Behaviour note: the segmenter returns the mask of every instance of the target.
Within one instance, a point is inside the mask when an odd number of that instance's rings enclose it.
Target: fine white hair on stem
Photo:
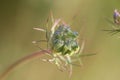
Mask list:
[[[79,54],[80,56],[82,52],[83,52],[85,44],[85,41],[83,41],[81,45],[81,48],[79,52]],[[78,60],[81,66],[83,66],[83,64],[80,58],[78,58]]]
[[[72,66],[71,62],[72,64],[71,57],[70,56],[66,56],[67,60],[69,64],[69,78],[71,78],[72,72]]]
[[[80,52],[79,50],[79,54],[81,54],[83,52],[85,44],[85,41],[83,41],[81,47]]]
[[[50,11],[50,14],[53,25],[54,23],[54,19],[52,11]]]
[[[36,30],[46,32],[46,30],[40,28],[39,28],[36,27],[32,29]]]
[[[72,75],[72,64],[70,64],[69,76],[70,79]]]
[[[55,21],[51,29],[51,37],[52,37],[55,31],[55,28],[61,20],[62,19],[59,19],[55,20]]]

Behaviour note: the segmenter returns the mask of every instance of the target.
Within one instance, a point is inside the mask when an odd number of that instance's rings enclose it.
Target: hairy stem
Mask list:
[[[9,66],[0,76],[0,80],[5,80],[5,77],[7,77],[7,75],[19,65],[27,61],[29,61],[35,58],[37,58],[41,56],[42,54],[49,53],[50,55],[51,51],[49,50],[41,50],[43,51],[39,51],[31,54],[20,59]]]

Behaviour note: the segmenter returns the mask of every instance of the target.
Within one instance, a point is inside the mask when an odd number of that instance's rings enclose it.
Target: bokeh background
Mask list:
[[[83,67],[73,67],[73,74],[71,78],[71,80],[120,80],[120,56],[120,35],[119,33],[115,35],[111,36],[112,35],[107,32],[101,31],[104,29],[112,29],[112,25],[106,20],[112,20],[113,11],[115,8],[120,9],[120,1],[118,0],[0,0],[0,74],[2,74],[10,65],[18,60],[23,57],[39,50],[39,49],[32,44],[33,39],[34,40],[39,40],[44,38],[44,33],[37,31],[33,30],[33,27],[38,27],[45,28],[46,20],[49,14],[50,14],[50,9],[53,13],[55,18],[59,18],[63,19],[66,23],[71,24],[72,24],[71,28],[76,31],[80,32],[80,37],[81,41],[84,39],[86,43],[85,44],[84,53],[97,53],[97,55],[89,57],[86,57],[82,58],[83,63]],[[37,58],[27,62],[18,66],[13,70],[9,73],[5,80],[69,80],[67,72],[60,72],[56,67],[56,66],[46,62],[41,61],[40,58]],[[41,43],[41,47],[45,49],[45,44]],[[75,14],[77,17],[73,20],[72,18]],[[45,57],[44,54],[41,58]]]

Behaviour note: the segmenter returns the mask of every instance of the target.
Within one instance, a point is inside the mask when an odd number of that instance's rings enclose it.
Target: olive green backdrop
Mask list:
[[[76,31],[80,32],[80,41],[85,40],[85,44],[84,53],[97,53],[97,55],[89,57],[86,57],[82,58],[83,64],[85,64],[81,67],[73,67],[73,74],[71,78],[71,80],[119,80],[120,78],[119,73],[120,75],[120,38],[120,34],[117,34],[112,36],[106,32],[102,31],[104,29],[112,29],[112,25],[110,25],[107,21],[108,19],[112,20],[113,11],[115,8],[120,9],[120,1],[118,0],[0,0],[0,74],[1,74],[13,63],[23,57],[34,52],[38,51],[39,49],[32,44],[32,40],[37,40],[45,38],[45,37],[44,33],[37,31],[33,30],[33,27],[39,26],[38,27],[44,28],[45,24],[46,24],[46,20],[50,12],[51,9],[53,13],[55,18],[59,18],[63,19],[66,23],[71,24],[72,24],[72,29]],[[41,61],[41,59],[34,59],[29,62],[27,62],[18,66],[12,71],[11,71],[5,79],[6,80],[69,80],[67,72],[60,72],[56,67],[56,66],[46,62],[46,63]],[[41,47],[45,49],[45,44],[41,43]],[[72,17],[76,14],[76,18],[73,21]],[[44,54],[41,58],[45,58]]]

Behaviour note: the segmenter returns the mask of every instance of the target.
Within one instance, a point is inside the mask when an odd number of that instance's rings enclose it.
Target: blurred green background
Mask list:
[[[46,20],[50,12],[50,10],[52,10],[55,18],[59,18],[63,19],[66,23],[71,24],[72,24],[72,29],[76,31],[80,32],[80,36],[81,42],[83,38],[86,42],[85,45],[84,53],[97,53],[97,55],[95,56],[88,57],[82,58],[82,59],[84,66],[80,68],[81,67],[73,67],[73,74],[71,78],[71,80],[120,80],[120,56],[120,39],[117,37],[120,37],[120,34],[119,34],[112,36],[106,32],[102,31],[102,29],[110,29],[113,27],[107,22],[107,18],[112,20],[113,11],[115,8],[120,9],[120,1],[118,0],[0,0],[0,74],[1,74],[13,63],[23,57],[34,52],[38,51],[39,49],[35,47],[32,43],[33,40],[39,40],[44,38],[44,33],[37,31],[33,30],[33,27],[39,27],[44,28],[45,24],[46,24]],[[56,67],[56,66],[49,63],[42,62],[40,59],[34,59],[34,60],[18,66],[11,72],[8,75],[5,80],[69,80],[67,72],[60,72]],[[72,18],[76,13],[77,15],[76,19],[72,20]],[[41,47],[45,48],[45,44],[41,43]],[[41,58],[46,56],[43,55]]]

